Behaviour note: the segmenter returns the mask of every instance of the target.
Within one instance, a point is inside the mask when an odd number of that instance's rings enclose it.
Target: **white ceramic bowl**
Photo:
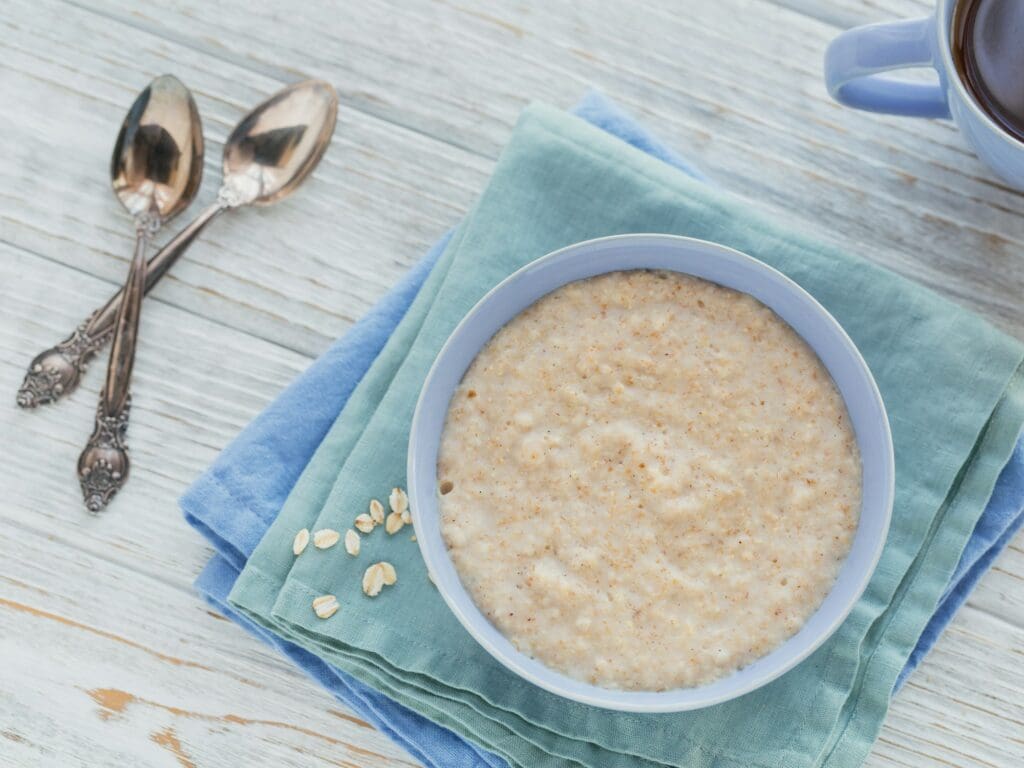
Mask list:
[[[744,254],[710,242],[656,233],[608,237],[579,243],[549,254],[517,271],[484,296],[453,331],[426,378],[413,418],[408,459],[408,486],[418,544],[435,585],[463,626],[493,657],[521,677],[556,694],[591,705],[622,711],[663,712],[696,709],[737,697],[762,686],[796,665],[825,641],[845,619],[864,590],[879,559],[889,527],[894,490],[894,459],[888,420],[877,386],[858,350],[834,318],[806,292],[781,273]],[[660,692],[639,692],[608,689],[584,683],[548,668],[518,650],[482,615],[461,583],[444,543],[440,528],[436,470],[438,449],[451,395],[480,349],[510,319],[545,295],[568,283],[607,272],[643,268],[665,269],[696,276],[748,294],[770,307],[813,348],[834,379],[848,410],[862,457],[863,484],[861,517],[851,550],[828,597],[797,634],[767,655],[730,676],[704,686]]]

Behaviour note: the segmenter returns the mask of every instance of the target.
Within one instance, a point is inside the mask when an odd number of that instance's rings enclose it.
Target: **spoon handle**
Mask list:
[[[36,356],[31,363],[18,392],[17,403],[24,409],[54,402],[75,389],[86,370],[88,361],[113,337],[115,321],[125,292],[122,288],[78,326],[67,338]],[[172,239],[145,264],[145,293],[151,289],[187,249],[199,234],[212,220],[229,206],[223,199],[218,199]]]
[[[78,474],[84,500],[89,510],[95,512],[102,510],[127,480],[130,463],[125,441],[130,407],[130,382],[134,361],[143,296],[145,291],[146,271],[145,253],[151,232],[160,222],[146,219],[138,223],[135,251],[129,269],[115,321],[112,344],[105,384],[101,391],[93,432],[78,461]]]

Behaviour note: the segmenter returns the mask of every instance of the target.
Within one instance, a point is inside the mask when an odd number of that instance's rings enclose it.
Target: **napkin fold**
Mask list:
[[[222,551],[199,584],[222,607],[226,588],[252,555],[231,596],[242,612],[279,635],[264,635],[356,708],[387,712],[394,703],[279,638],[284,635],[414,709],[522,765],[558,764],[559,756],[589,765],[691,764],[706,765],[851,764],[869,747],[900,667],[915,663],[914,642],[937,630],[1019,522],[1023,484],[1019,449],[999,480],[1003,514],[976,521],[1019,432],[1022,415],[1019,347],[968,314],[897,277],[794,235],[749,211],[743,203],[685,178],[616,140],[552,110],[527,111],[483,198],[446,248],[437,247],[406,281],[249,427],[182,500],[187,515]],[[790,274],[835,313],[864,351],[887,400],[897,444],[899,492],[893,534],[871,588],[834,640],[805,663],[761,692],[701,713],[665,716],[618,715],[562,701],[511,677],[465,635],[426,582],[414,544],[387,551],[400,570],[400,586],[371,602],[358,599],[358,577],[322,552],[293,562],[288,545],[297,527],[347,527],[368,499],[403,481],[406,425],[423,373],[450,327],[484,291],[522,263],[577,239],[629,230],[668,231],[707,237],[745,250]],[[580,111],[608,130],[634,139],[635,125],[596,95]],[[441,731],[421,718],[395,734],[421,761],[440,765],[418,736]],[[317,622],[309,609],[310,596],[332,590],[342,598],[344,622]],[[296,409],[318,400],[299,435],[281,440],[274,428],[286,422],[294,432]],[[460,740],[449,740],[463,760],[497,760]],[[676,158],[641,133],[633,143],[669,163]]]

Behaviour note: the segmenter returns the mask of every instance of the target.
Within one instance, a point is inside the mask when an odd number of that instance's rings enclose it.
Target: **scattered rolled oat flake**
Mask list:
[[[414,542],[417,541],[416,535],[414,534],[410,536],[410,541]]]
[[[384,585],[389,586],[395,584],[397,581],[397,574],[393,565],[385,561],[378,563],[378,564],[382,569],[384,576]]]
[[[329,618],[339,610],[340,604],[334,595],[324,595],[314,599],[312,604],[314,612],[319,618],[324,619]]]
[[[401,517],[404,524],[411,524],[412,522],[411,510],[407,509],[401,513]]]
[[[389,503],[392,511],[400,515],[408,509],[408,498],[404,490],[399,487],[393,488],[389,497]]]
[[[356,516],[354,523],[355,527],[360,531],[367,534],[373,531],[376,524],[370,515],[364,513]]]
[[[393,512],[386,517],[385,529],[388,534],[392,535],[398,532],[405,524],[400,513],[396,512]]]
[[[294,538],[292,550],[294,555],[298,556],[302,553],[308,544],[310,537],[308,529],[304,528],[297,532]]]
[[[335,545],[340,539],[340,535],[338,531],[331,529],[323,529],[316,531],[313,535],[314,546],[319,549],[327,549]]]
[[[360,537],[354,530],[348,529],[345,534],[344,544],[346,550],[349,555],[356,556],[359,554],[361,545]]]
[[[372,519],[375,523],[380,524],[384,523],[385,519],[384,508],[380,501],[376,499],[371,499],[369,506],[369,512]]]
[[[370,597],[374,597],[379,594],[384,585],[385,572],[380,563],[368,567],[364,573],[362,584],[362,588],[365,594]]]

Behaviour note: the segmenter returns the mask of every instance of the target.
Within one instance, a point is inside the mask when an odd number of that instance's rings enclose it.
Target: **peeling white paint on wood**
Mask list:
[[[7,105],[0,179],[0,394],[4,460],[0,468],[0,763],[15,765],[399,765],[411,758],[243,632],[208,612],[189,586],[211,552],[180,518],[175,499],[235,433],[381,294],[474,201],[523,104],[536,98],[569,107],[590,84],[603,89],[682,150],[692,152],[712,178],[781,212],[796,223],[943,292],[1024,338],[1024,198],[993,179],[950,125],[854,113],[830,103],[821,84],[821,56],[827,42],[845,25],[928,13],[924,0],[895,0],[881,9],[873,0],[737,0],[577,5],[530,2],[506,5],[434,0],[305,3],[299,19],[289,23],[282,5],[178,0],[145,7],[126,0],[12,0],[0,20],[0,85]],[[72,468],[91,424],[101,371],[97,369],[65,404],[26,414],[12,405],[27,360],[63,335],[111,292],[126,270],[132,228],[108,189],[107,160],[123,111],[146,81],[169,70],[196,91],[208,142],[204,191],[194,210],[216,194],[221,143],[238,116],[285,82],[312,75],[330,80],[343,96],[335,142],[309,185],[273,209],[238,211],[217,221],[147,301],[133,391],[133,479],[106,515],[95,519],[83,513]],[[1024,543],[1007,551],[896,702],[868,766],[1020,765],[1024,760]]]

